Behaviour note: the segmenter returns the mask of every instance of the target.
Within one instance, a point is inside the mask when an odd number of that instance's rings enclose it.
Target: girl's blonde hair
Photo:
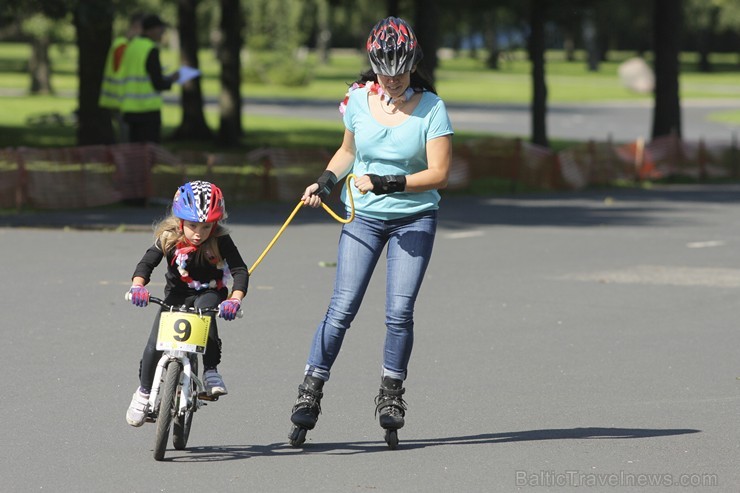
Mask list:
[[[171,214],[154,225],[154,234],[155,240],[158,240],[162,250],[165,255],[175,249],[180,244],[186,242],[182,224],[183,220]],[[213,264],[223,261],[218,248],[217,238],[228,234],[228,230],[219,222],[215,223],[215,228],[209,238],[198,247],[193,257],[194,263],[203,265],[207,262]],[[227,217],[224,215],[223,220]]]

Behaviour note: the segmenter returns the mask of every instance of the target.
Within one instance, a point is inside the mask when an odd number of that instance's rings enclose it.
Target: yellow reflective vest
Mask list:
[[[107,109],[116,110],[120,109],[121,102],[123,91],[123,81],[122,77],[123,73],[120,64],[123,52],[126,48],[128,42],[128,38],[124,36],[120,36],[114,39],[108,53],[105,65],[103,79],[101,86],[101,92],[99,98],[99,106]]]
[[[145,37],[135,37],[128,44],[120,69],[123,73],[122,96],[120,109],[124,113],[139,113],[162,110],[162,98],[159,92],[155,89],[147,72],[146,67],[147,58],[151,50],[156,47],[154,41]]]

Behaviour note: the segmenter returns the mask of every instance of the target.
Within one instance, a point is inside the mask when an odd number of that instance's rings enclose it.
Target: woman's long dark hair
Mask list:
[[[411,71],[410,86],[415,92],[421,92],[428,91],[437,94],[436,90],[427,73],[421,66],[417,65],[415,70]],[[377,76],[372,69],[370,69],[361,73],[358,80],[354,83],[364,84],[370,81],[378,83]]]

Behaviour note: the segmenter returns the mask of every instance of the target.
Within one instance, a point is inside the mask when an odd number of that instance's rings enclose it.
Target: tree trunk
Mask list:
[[[417,36],[424,56],[419,65],[424,69],[431,79],[433,84],[435,80],[435,71],[438,64],[437,51],[439,44],[439,7],[437,2],[429,2],[425,0],[414,0],[414,7],[415,15],[414,30]]]
[[[317,56],[320,64],[327,65],[330,61],[330,57],[331,39],[332,35],[330,18],[331,14],[331,7],[327,0],[317,0],[317,35],[316,46]]]
[[[533,93],[531,113],[532,119],[532,142],[545,147],[549,147],[546,126],[547,100],[547,89],[545,77],[545,23],[546,15],[545,11],[547,0],[532,0],[530,4],[530,27],[531,33],[529,41],[529,53],[532,69],[532,77]]]
[[[488,11],[483,13],[484,25],[484,39],[488,54],[486,60],[486,67],[492,70],[499,70],[499,60],[501,52],[498,42],[497,21],[497,17],[495,11]]]
[[[679,42],[682,20],[682,0],[654,0],[653,23],[653,35],[655,67],[655,75],[654,108],[652,134],[653,139],[665,135],[674,134],[681,137],[681,112],[679,90]]]
[[[79,79],[78,100],[78,119],[77,140],[79,145],[111,144],[115,142],[112,124],[109,113],[98,106],[98,102],[106,59],[112,36],[113,11],[110,2],[103,0],[90,0],[77,4],[74,13],[74,20],[78,52],[78,75]]]
[[[221,64],[220,123],[218,134],[218,142],[223,145],[232,146],[238,145],[242,135],[241,100],[240,85],[241,75],[240,51],[242,46],[241,31],[242,24],[240,4],[239,0],[220,0],[221,10],[221,17],[222,45],[219,51]]]
[[[29,62],[29,69],[31,76],[31,81],[30,94],[53,94],[51,83],[51,64],[48,52],[50,43],[49,35],[44,35],[38,38],[34,38],[31,42],[32,52]]]
[[[712,67],[710,59],[710,55],[713,51],[715,34],[717,31],[717,27],[719,20],[720,9],[717,7],[712,7],[709,16],[708,25],[702,28],[699,33],[699,44],[698,48],[700,57],[699,66],[699,70],[704,73],[708,73],[712,72]]]
[[[592,72],[597,72],[599,69],[599,64],[601,60],[601,57],[599,53],[599,44],[598,39],[599,37],[597,29],[598,25],[593,19],[593,15],[589,14],[585,16],[583,23],[583,38],[587,54],[587,62],[588,70]]]
[[[182,84],[182,95],[181,99],[182,119],[180,125],[173,134],[173,138],[177,140],[209,140],[213,139],[213,133],[206,123],[203,109],[204,101],[201,86],[201,76]],[[180,60],[182,65],[199,69],[198,50],[199,46],[197,34],[197,6],[200,0],[178,0],[178,31],[180,47]]]

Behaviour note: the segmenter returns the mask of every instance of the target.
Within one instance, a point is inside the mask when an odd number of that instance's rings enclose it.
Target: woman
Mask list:
[[[357,313],[374,269],[383,249],[387,246],[386,334],[380,390],[375,402],[381,427],[394,433],[404,425],[406,405],[402,397],[413,342],[414,306],[431,254],[436,230],[439,195],[437,190],[446,186],[451,156],[451,137],[453,132],[443,101],[437,96],[433,86],[417,69],[422,53],[412,28],[402,19],[390,17],[379,22],[370,34],[366,44],[371,67],[353,86],[339,109],[344,113],[345,132],[342,143],[317,181],[306,188],[301,200],[308,206],[318,207],[341,177],[355,173],[354,190],[345,188],[341,198],[347,203],[347,194],[352,193],[356,208],[356,220],[344,226],[339,240],[337,270],[333,295],[326,315],[317,328],[291,419],[294,425],[289,438],[293,446],[304,443],[306,430],[314,429],[318,418],[324,383],[329,380],[331,368],[340,350],[345,333]]]

